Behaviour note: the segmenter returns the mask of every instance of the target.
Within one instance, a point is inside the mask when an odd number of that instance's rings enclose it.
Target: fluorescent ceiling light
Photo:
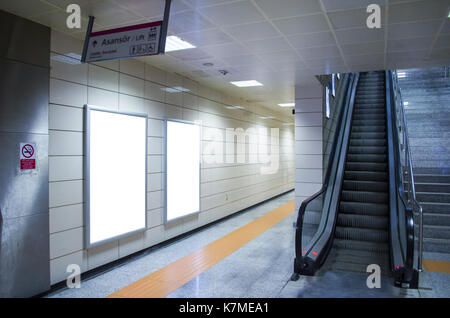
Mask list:
[[[189,92],[191,90],[181,87],[177,86],[176,87],[172,87],[172,88],[168,87],[164,87],[160,89],[162,90],[170,93]]]
[[[290,126],[294,125],[294,123],[283,123],[284,126]]]
[[[295,105],[295,103],[282,103],[277,105],[280,105],[278,106],[285,107],[294,107]]]
[[[246,109],[244,107],[240,106],[228,106],[225,108],[230,109]]]
[[[261,116],[258,118],[263,119],[274,119],[274,117],[270,116]]]
[[[406,73],[404,72],[398,72],[397,74],[398,78],[405,78],[406,77]]]
[[[69,54],[61,55],[55,55],[51,57],[52,60],[65,63],[70,64],[72,65],[81,64],[80,59],[81,61],[81,56],[77,54],[73,53],[67,53]]]
[[[183,40],[176,36],[167,36],[166,41],[165,52],[169,52],[174,51],[188,49],[195,48],[197,47],[188,42]]]
[[[449,10],[448,17],[449,19],[450,17],[450,12]]]
[[[264,85],[255,80],[248,80],[244,81],[235,81],[229,82],[232,84],[239,87],[249,87],[258,86],[262,86]]]

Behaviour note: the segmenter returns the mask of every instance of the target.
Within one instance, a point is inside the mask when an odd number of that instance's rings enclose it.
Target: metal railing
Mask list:
[[[417,263],[418,271],[423,271],[423,212],[422,207],[416,198],[415,184],[408,135],[408,130],[403,100],[401,90],[398,83],[397,71],[393,71],[393,86],[396,114],[396,128],[398,132],[400,156],[400,162],[402,171],[404,195],[405,195],[408,205],[410,205],[414,214],[418,216],[418,235],[415,235],[418,241],[418,248]]]

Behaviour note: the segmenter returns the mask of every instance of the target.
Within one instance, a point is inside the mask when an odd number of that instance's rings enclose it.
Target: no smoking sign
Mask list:
[[[20,152],[19,150],[20,158],[20,169],[23,170],[29,170],[36,169],[36,144],[34,143],[20,143]]]

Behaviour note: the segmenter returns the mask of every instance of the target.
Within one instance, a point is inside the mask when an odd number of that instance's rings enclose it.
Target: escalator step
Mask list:
[[[346,170],[355,171],[386,171],[387,169],[387,164],[385,163],[362,162],[347,162],[345,168],[346,166]]]
[[[344,171],[344,178],[347,180],[369,181],[387,181],[387,172],[381,172],[361,171]]]
[[[363,181],[362,181],[344,180],[343,185],[343,190],[363,191],[384,192],[388,191],[388,183],[386,182]]]
[[[389,252],[389,248],[388,244],[384,243],[376,242],[360,241],[354,240],[350,240],[334,239],[333,246],[339,249],[354,250],[366,251],[376,253],[384,254]]]
[[[386,154],[387,150],[385,146],[350,146],[348,152],[350,154]]]
[[[387,204],[366,203],[356,202],[348,202],[341,200],[339,209],[340,213],[360,215],[383,216],[387,216],[389,212]]]
[[[351,214],[339,213],[337,223],[338,226],[347,227],[370,228],[368,229],[380,229],[385,230],[388,228],[388,224],[389,220],[387,216],[377,215],[378,216],[370,215],[361,215]]]
[[[376,132],[378,133],[385,132],[385,127],[384,125],[374,126],[367,125],[365,126],[353,126],[352,128],[352,132]]]
[[[350,139],[385,139],[386,137],[386,136],[385,132],[351,132],[350,137]]]
[[[371,114],[363,113],[353,114],[353,120],[385,120],[385,118],[386,114]]]
[[[347,162],[374,162],[383,163],[387,162],[387,156],[384,154],[348,154],[347,157]]]
[[[341,193],[341,200],[346,201],[354,202],[369,203],[375,203],[386,204],[388,201],[388,194],[386,193],[377,192],[359,191],[353,191],[343,190]]]
[[[385,139],[351,139],[350,142],[350,146],[386,146],[386,144],[387,144]]]
[[[383,108],[372,108],[370,109],[355,109],[353,113],[356,115],[365,114],[385,114],[386,112],[387,111]],[[367,104],[370,104],[372,102],[367,102]]]
[[[388,242],[388,232],[384,230],[378,229],[357,228],[355,227],[345,227],[337,226],[335,233],[335,238],[339,239],[350,240],[362,241],[375,242]]]
[[[364,126],[369,125],[371,126],[386,125],[386,124],[385,120],[354,120],[353,119],[352,124],[353,127],[358,126]]]

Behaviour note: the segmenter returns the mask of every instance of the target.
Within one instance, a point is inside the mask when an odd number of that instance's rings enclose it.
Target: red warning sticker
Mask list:
[[[20,168],[21,170],[25,170],[36,169],[36,144],[34,143],[20,143]]]

